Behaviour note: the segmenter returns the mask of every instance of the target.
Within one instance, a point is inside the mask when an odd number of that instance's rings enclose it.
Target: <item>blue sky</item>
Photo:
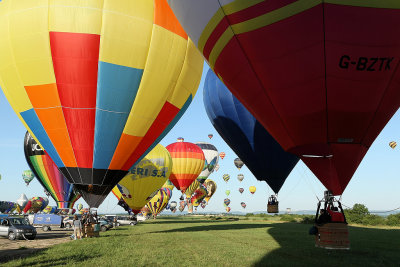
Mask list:
[[[268,197],[272,192],[265,182],[257,181],[245,165],[239,172],[233,164],[233,160],[237,157],[214,129],[206,114],[203,104],[203,84],[208,67],[205,63],[202,79],[197,93],[191,105],[181,119],[165,138],[160,143],[165,146],[176,141],[176,138],[182,136],[189,142],[205,141],[214,144],[220,152],[226,152],[226,157],[219,162],[220,169],[209,177],[217,182],[217,191],[204,211],[224,211],[223,201],[226,196],[225,191],[229,188],[232,211],[242,211],[249,212],[266,210],[266,204]],[[344,205],[352,206],[355,202],[365,204],[371,210],[389,210],[400,206],[399,190],[400,186],[399,172],[400,146],[393,150],[387,145],[391,141],[400,141],[400,114],[396,113],[375,141],[350,182],[342,197]],[[0,200],[16,201],[23,192],[29,197],[38,196],[45,196],[41,186],[35,179],[27,188],[22,178],[22,171],[29,168],[24,157],[23,146],[23,139],[26,130],[8,103],[2,91],[0,89],[0,173],[3,177],[0,181]],[[279,194],[280,207],[281,211],[289,207],[293,210],[312,210],[316,208],[318,198],[323,196],[324,187],[305,165],[300,161],[287,179]],[[109,213],[124,212],[116,205],[117,200],[111,193],[100,207],[99,212]],[[180,193],[175,187],[172,200],[178,201]],[[228,183],[223,182],[222,175],[228,173],[231,177]],[[253,185],[257,187],[256,193],[251,195],[248,188]],[[244,174],[245,178],[241,183],[236,179],[239,173]],[[243,200],[247,205],[246,210],[242,209],[240,204]],[[241,186],[246,190],[241,195],[238,190]],[[210,140],[207,136],[210,132],[215,136]],[[86,206],[85,202],[81,199],[76,204],[82,203]],[[51,199],[50,205],[55,205],[55,201]]]

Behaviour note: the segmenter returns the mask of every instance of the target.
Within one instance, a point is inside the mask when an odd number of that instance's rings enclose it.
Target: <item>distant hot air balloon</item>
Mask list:
[[[23,179],[27,186],[28,186],[30,182],[34,179],[35,175],[34,174],[31,170],[26,170],[24,171],[23,171],[22,175]]]
[[[22,211],[25,207],[29,200],[28,199],[25,194],[21,194],[21,195],[16,202],[19,206],[21,210]]]
[[[153,215],[156,216],[163,211],[163,210],[167,205],[169,201],[169,198],[167,194],[164,190],[159,190],[158,192],[146,205]]]
[[[206,186],[205,187],[202,183],[194,193],[193,197],[191,199],[191,203],[192,203],[194,207],[198,207],[203,200],[207,195],[208,194]]]
[[[212,139],[213,135],[214,134],[208,134],[209,139]]]
[[[46,201],[46,199],[41,197],[34,197],[30,199],[29,200],[23,210],[23,211],[25,214],[30,213],[36,213],[42,210],[47,206]],[[48,204],[48,199],[47,202]]]
[[[201,205],[202,209],[203,209],[207,206],[207,202],[204,200],[203,200],[200,205]]]
[[[181,213],[184,209],[186,205],[186,201],[182,200],[179,202],[179,210]]]
[[[187,189],[185,193],[187,198],[191,198],[190,197],[199,186],[204,183],[204,182],[208,177],[214,170],[215,167],[218,162],[218,151],[214,145],[204,142],[196,142],[196,145],[200,147],[202,150],[204,154],[205,158],[205,164],[203,169],[199,175],[196,179]]]
[[[219,164],[217,164],[214,169],[216,171],[220,170],[219,169]]]
[[[229,1],[167,0],[174,13],[212,68],[224,82],[232,93],[239,99],[285,150],[299,156],[333,195],[341,195],[372,143],[400,106],[400,92],[397,85],[400,71],[398,67],[400,58],[396,49],[400,39],[400,29],[392,25],[400,25],[400,11],[397,1],[276,1],[249,1],[245,0]],[[240,156],[249,168],[246,160]]]
[[[207,195],[204,200],[206,200],[207,205],[210,199],[214,194],[215,193],[217,188],[217,184],[212,180],[211,179],[207,179],[204,183],[204,187],[205,185],[207,189]]]
[[[190,185],[196,179],[203,169],[205,161],[204,153],[200,147],[192,143],[177,140],[179,141],[171,144],[166,147],[170,154],[173,162],[172,168],[172,172],[169,179],[175,186],[179,190],[184,194],[186,190]]]
[[[48,214],[53,214],[57,211],[57,207],[55,206],[46,206],[44,210],[43,209],[43,213]]]
[[[246,203],[245,202],[241,202],[241,206],[245,209],[246,207]]]
[[[177,202],[175,201],[171,201],[170,205],[170,209],[173,209],[177,207]]]
[[[226,207],[226,212],[230,213],[229,212],[231,211],[231,208],[230,207]]]
[[[34,175],[45,190],[46,194],[52,197],[56,203],[58,209],[69,209],[73,207],[76,201],[80,198],[80,194],[75,189],[73,185],[68,182],[62,172],[60,172],[56,165],[46,152],[42,149],[27,131],[24,138],[24,148],[25,158]]]
[[[129,174],[124,177],[113,189],[112,191],[119,201],[122,198],[132,211],[133,213],[138,214],[143,207],[156,195],[161,187],[167,182],[172,170],[172,159],[167,149],[160,144],[158,144],[139,162],[131,168]]]
[[[90,207],[98,207],[117,183],[127,174],[129,169],[154,147],[174,126],[191,103],[199,84],[202,72],[203,59],[178,22],[165,0],[145,1],[115,1],[106,2],[100,1],[78,1],[74,4],[60,4],[50,1],[28,1],[16,5],[9,1],[1,1],[0,29],[2,42],[0,53],[0,85],[11,105],[28,130],[32,133],[70,182],[77,187]],[[16,43],[14,36],[22,37]],[[32,45],[18,46],[25,42]]]
[[[78,204],[77,209],[79,211],[81,211],[83,208],[83,204],[79,203],[81,204]]]
[[[171,181],[168,179],[164,184],[162,187],[165,187],[171,189],[169,190],[173,190],[175,188]]]
[[[254,186],[250,186],[249,189],[250,193],[253,194],[256,192],[256,187]]]
[[[242,194],[244,192],[244,188],[239,188],[239,192]]]
[[[225,206],[229,206],[230,202],[230,199],[229,198],[225,198],[224,200],[224,204]]]
[[[393,150],[397,145],[397,143],[395,141],[391,141],[389,144],[389,145]]]
[[[299,160],[297,157],[284,151],[281,147],[275,140],[253,116],[232,94],[228,89],[217,77],[211,70],[207,74],[203,94],[204,103],[208,116],[216,130],[224,140],[240,158],[254,175],[259,180],[267,182],[274,192],[278,193],[283,184],[290,173]]]
[[[237,178],[240,182],[243,181],[244,177],[244,175],[242,174],[238,174]]]
[[[242,160],[240,158],[236,158],[234,161],[234,165],[239,169],[237,170],[240,170],[244,164]]]
[[[223,180],[226,182],[228,182],[230,178],[230,175],[228,174],[224,174],[223,176]]]
[[[218,152],[217,148],[213,145],[209,143],[203,142],[196,142],[196,145],[199,146],[202,150],[204,154],[205,158],[205,163],[204,167],[202,171],[199,175],[197,179],[201,184],[207,179],[209,175],[213,172],[215,168],[218,163]]]
[[[230,194],[230,190],[226,190],[225,192],[226,196],[229,196]]]
[[[222,160],[223,160],[226,154],[224,153],[226,152],[221,152],[219,155],[221,159]]]

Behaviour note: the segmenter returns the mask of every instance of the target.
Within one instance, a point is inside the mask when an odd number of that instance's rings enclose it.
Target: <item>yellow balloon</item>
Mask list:
[[[256,187],[254,186],[250,186],[249,189],[250,193],[253,194],[256,192]]]
[[[114,187],[113,192],[119,200],[122,197],[135,214],[139,213],[142,208],[151,200],[168,179],[171,173],[172,167],[172,159],[167,149],[160,144],[158,144],[155,148],[148,153],[140,162],[132,167],[128,175],[127,175]]]
[[[166,192],[163,190],[159,190],[155,196],[147,203],[147,207],[148,207],[152,214],[156,216],[158,214],[166,207],[170,199]]]
[[[162,187],[165,187],[170,189],[171,191],[175,188],[171,181],[168,179],[164,184]]]

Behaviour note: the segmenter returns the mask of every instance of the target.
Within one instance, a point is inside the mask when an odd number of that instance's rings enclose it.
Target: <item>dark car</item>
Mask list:
[[[113,223],[110,221],[106,219],[102,218],[97,221],[100,223],[101,231],[103,231],[103,232],[108,230],[112,228],[113,228]]]
[[[8,237],[8,239],[13,240],[17,239],[24,238],[31,240],[35,239],[37,233],[35,228],[31,225],[29,223],[25,218],[11,217],[7,217],[9,218],[1,218],[0,221],[0,236]]]

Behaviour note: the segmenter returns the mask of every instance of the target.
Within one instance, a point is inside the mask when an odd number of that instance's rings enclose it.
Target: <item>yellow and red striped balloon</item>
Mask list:
[[[205,161],[205,157],[202,149],[198,146],[192,143],[188,142],[184,142],[183,138],[178,140],[178,142],[170,144],[165,148],[169,151],[173,161],[172,172],[169,179],[175,186],[179,190],[184,194],[186,190],[190,185],[196,179],[203,169]]]

